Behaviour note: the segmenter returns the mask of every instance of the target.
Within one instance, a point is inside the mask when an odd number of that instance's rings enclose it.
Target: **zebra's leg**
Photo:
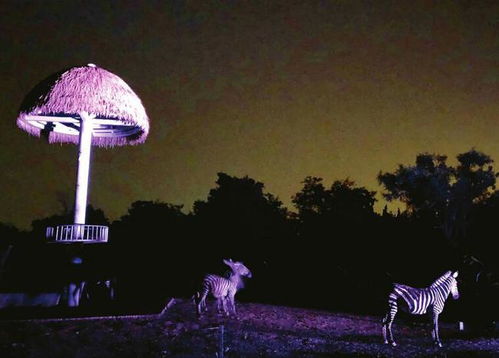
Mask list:
[[[439,314],[435,312],[433,312],[433,324],[432,335],[435,345],[442,347],[442,345],[439,336],[438,320]]]
[[[224,298],[222,297],[216,297],[217,310],[218,314],[223,313],[221,312],[222,310],[222,305],[225,305]]]
[[[391,345],[395,347],[397,345],[395,341],[394,341],[392,329],[392,325],[395,315],[394,313],[393,315],[390,319],[387,324],[387,328],[389,336],[389,341],[391,344]]]
[[[389,318],[387,313],[383,319],[382,322],[382,332],[383,336],[384,344],[388,344],[389,343],[387,337],[387,328],[386,330],[388,320]]]
[[[202,294],[200,295],[199,300],[197,304],[197,309],[198,315],[201,315],[203,311],[205,311],[207,310],[206,305],[206,300],[208,293],[208,291],[207,290],[203,290]]]
[[[202,306],[200,298],[199,298],[197,302],[196,303],[196,307],[197,315],[200,316],[201,316],[202,312]]]
[[[382,330],[384,342],[384,344],[390,344],[394,346],[396,346],[396,344],[393,338],[392,327],[393,320],[395,315],[392,315],[391,312],[388,312],[383,319],[382,324]],[[387,336],[387,332],[388,330],[388,334]]]
[[[200,300],[200,306],[201,312],[206,312],[207,310],[207,306],[206,301],[208,294],[204,295],[203,295]]]
[[[396,314],[398,310],[397,302],[397,298],[394,294],[390,294],[389,299],[389,307],[384,319],[383,320],[383,324],[382,329],[384,341],[385,344],[390,344],[393,346],[397,345],[393,337],[392,328],[392,324],[394,320]],[[388,332],[388,338],[387,335],[387,330]]]
[[[234,316],[237,317],[237,315],[235,303],[235,295],[230,295],[229,298],[231,309]]]
[[[198,316],[201,315],[200,299],[200,295],[201,296],[199,292],[197,292],[192,296],[192,300],[194,304],[196,307],[196,311]]]
[[[222,304],[224,313],[227,317],[229,314],[229,313],[227,309],[227,296],[222,298]]]

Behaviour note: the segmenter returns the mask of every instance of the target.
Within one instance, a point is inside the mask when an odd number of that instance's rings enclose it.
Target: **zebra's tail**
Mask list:
[[[199,303],[201,295],[199,291],[198,291],[196,292],[195,292],[193,296],[191,298],[192,302],[196,305]]]

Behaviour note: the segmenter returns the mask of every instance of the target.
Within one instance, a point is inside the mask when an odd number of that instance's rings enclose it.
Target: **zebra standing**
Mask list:
[[[242,279],[242,277],[252,278],[250,270],[241,262],[233,262],[232,259],[226,260],[224,258],[223,262],[230,267],[231,272],[228,278],[222,277],[217,275],[211,274],[206,275],[203,281],[202,290],[195,295],[198,315],[207,310],[206,303],[206,298],[210,292],[215,298],[217,302],[217,309],[220,314],[222,307],[225,314],[229,315],[227,308],[227,300],[229,304],[229,308],[235,316],[236,315],[235,300],[235,295],[239,289],[244,286]]]
[[[393,289],[388,298],[388,311],[383,320],[382,332],[385,344],[391,343],[392,346],[396,346],[393,336],[391,327],[398,309],[398,304],[401,303],[401,308],[411,314],[425,314],[430,307],[433,323],[432,335],[435,345],[442,346],[439,336],[438,327],[438,320],[439,314],[443,311],[445,301],[451,292],[453,299],[458,299],[459,295],[456,278],[459,272],[448,271],[440,277],[432,284],[428,287],[424,288],[415,288],[400,284],[394,284]],[[387,329],[389,337],[387,338]]]

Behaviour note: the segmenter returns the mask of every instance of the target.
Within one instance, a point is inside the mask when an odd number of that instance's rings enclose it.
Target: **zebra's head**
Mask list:
[[[459,298],[459,293],[456,279],[458,275],[458,271],[454,272],[450,277],[451,277],[450,286],[450,292],[451,294],[453,299],[455,299],[455,300]]]
[[[228,260],[224,259],[223,262],[230,267],[234,274],[250,278],[252,277],[251,271],[241,262],[233,261],[230,259]]]

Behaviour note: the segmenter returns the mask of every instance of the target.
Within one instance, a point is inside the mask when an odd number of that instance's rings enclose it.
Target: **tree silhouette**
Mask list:
[[[172,247],[177,247],[187,241],[186,224],[187,215],[181,211],[182,206],[156,201],[137,201],[132,203],[126,214],[112,224],[112,238],[111,243],[119,250],[125,252],[129,260],[129,264],[134,265],[139,262],[143,265],[150,265],[154,262],[163,259],[166,254],[171,252]]]
[[[217,187],[211,190],[206,201],[196,201],[192,210],[202,231],[211,235],[210,245],[216,245],[218,255],[241,255],[246,256],[250,251],[255,253],[264,245],[271,244],[271,240],[278,240],[282,233],[283,226],[287,216],[287,211],[276,197],[269,193],[264,193],[264,184],[248,177],[239,178],[230,176],[224,173],[218,173]]]
[[[352,225],[363,223],[372,219],[375,216],[373,208],[375,201],[375,192],[369,191],[363,187],[355,187],[355,182],[349,179],[334,182],[329,189],[325,188],[322,182],[323,178],[311,177],[306,177],[304,181],[302,190],[292,197],[292,202],[298,210],[298,217],[302,226],[305,230],[312,229],[315,234],[328,235],[338,232],[340,228],[350,231],[356,229]],[[322,231],[321,234],[317,230]]]
[[[125,296],[141,300],[140,295],[162,299],[167,292],[185,293],[185,280],[193,272],[184,263],[191,259],[190,255],[193,247],[187,228],[187,215],[181,211],[182,206],[156,201],[135,201],[131,205],[127,213],[113,223],[110,231],[112,235],[110,242],[115,253],[119,275],[124,278],[120,290],[125,292]]]
[[[459,164],[455,171],[455,182],[452,187],[451,196],[444,225],[443,225],[445,236],[455,241],[462,240],[466,237],[468,223],[468,217],[474,204],[480,203],[490,197],[491,190],[495,188],[496,174],[492,166],[493,161],[489,156],[477,151],[473,149],[457,156]]]
[[[305,177],[302,190],[292,197],[292,202],[298,210],[297,216],[300,254],[300,260],[303,264],[299,268],[307,279],[300,283],[307,288],[302,291],[308,292],[328,281],[333,281],[337,284],[345,285],[351,293],[355,290],[351,285],[360,283],[361,272],[372,267],[372,257],[376,255],[376,241],[374,237],[375,222],[377,217],[373,210],[375,192],[368,191],[365,187],[356,187],[354,181],[348,179],[334,181],[332,185],[328,188],[324,186],[322,178],[314,177]],[[352,299],[342,295],[335,294],[331,292],[323,292],[317,301],[320,305],[351,304]]]
[[[292,201],[294,205],[298,210],[299,217],[303,220],[315,216],[323,214],[328,211],[329,193],[322,183],[323,179],[318,177],[306,177],[302,183],[303,187],[301,191],[294,196],[293,195]]]
[[[186,216],[181,210],[184,206],[155,201],[134,201],[131,205],[127,213],[113,224],[114,229],[120,232],[126,240],[142,237],[141,241],[153,242],[157,242],[161,243],[167,240],[167,238],[174,229],[178,229],[180,222]],[[134,241],[129,244],[133,245],[138,242]],[[123,242],[117,242],[118,245]]]
[[[497,249],[497,231],[499,227],[496,220],[499,216],[499,192],[496,191],[488,198],[478,203],[472,207],[469,217],[470,224],[467,233],[469,239],[465,242],[461,243],[469,254],[478,257],[482,261],[493,271],[499,273],[499,253]]]
[[[26,234],[14,226],[10,224],[0,223],[0,251],[5,245],[5,247],[11,244],[18,242],[24,238],[25,238]]]
[[[459,165],[455,168],[447,165],[447,156],[424,153],[416,156],[416,165],[412,166],[399,165],[398,169],[392,173],[378,173],[378,181],[387,190],[383,195],[388,201],[399,200],[406,204],[407,210],[416,217],[424,218],[440,228],[449,242],[454,245],[466,235],[467,220],[472,206],[488,197],[494,187],[496,175],[491,165],[492,159],[486,155],[473,149],[457,156]]]
[[[386,173],[380,172],[378,175],[378,182],[383,185],[386,191],[383,195],[388,201],[399,200],[406,204],[407,211],[416,216],[421,216],[430,213],[436,217],[442,217],[449,200],[451,188],[451,179],[455,170],[446,164],[447,156],[424,153],[416,156],[416,166],[409,166],[399,165],[398,169],[393,173]]]

